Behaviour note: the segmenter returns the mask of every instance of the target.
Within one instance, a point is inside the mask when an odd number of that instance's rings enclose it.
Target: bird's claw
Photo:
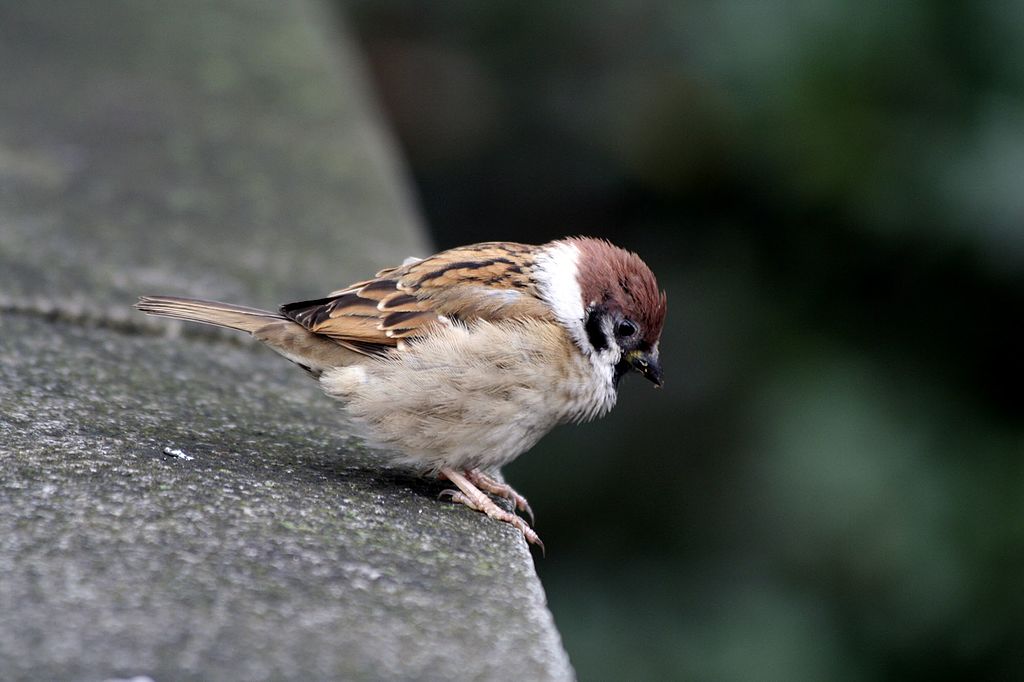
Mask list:
[[[462,504],[476,511],[484,513],[489,517],[511,525],[521,532],[528,543],[539,547],[543,556],[545,552],[545,546],[537,534],[525,520],[514,513],[500,507],[479,488],[475,484],[468,475],[464,475],[451,469],[443,469],[442,473],[459,489],[447,489],[439,493],[439,498],[448,498],[453,502]],[[504,486],[483,474],[486,481],[485,488],[489,482],[497,486]],[[478,476],[474,475],[477,480],[481,480]]]

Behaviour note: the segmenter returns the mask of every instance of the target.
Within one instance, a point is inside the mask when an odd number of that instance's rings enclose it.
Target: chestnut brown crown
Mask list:
[[[605,240],[590,238],[571,238],[571,242],[577,246],[587,267],[581,268],[578,277],[586,309],[602,308],[606,311],[619,314],[638,325],[640,342],[650,349],[657,344],[661,336],[667,309],[667,298],[665,292],[659,290],[655,276],[647,265],[638,255],[615,246]]]

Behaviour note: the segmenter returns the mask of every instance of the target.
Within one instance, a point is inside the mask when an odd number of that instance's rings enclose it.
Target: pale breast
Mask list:
[[[559,422],[585,420],[603,414],[615,404],[615,391],[610,377],[597,372],[590,362],[568,345],[564,330],[557,323],[535,320],[521,320],[496,323],[476,322],[468,326],[456,324],[441,332],[415,341],[383,358],[369,358],[361,365],[327,370],[319,380],[326,393],[345,402],[348,412],[368,430],[372,439],[401,453],[401,459],[420,469],[436,469],[443,466],[462,468],[502,466],[530,448]]]

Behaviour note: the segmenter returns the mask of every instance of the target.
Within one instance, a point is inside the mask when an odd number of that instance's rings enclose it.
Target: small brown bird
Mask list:
[[[445,492],[455,501],[518,528],[529,542],[543,546],[537,534],[521,517],[498,506],[485,492],[511,500],[517,510],[533,515],[525,498],[487,473],[515,459],[559,423],[587,421],[606,414],[616,403],[618,381],[632,369],[661,386],[659,343],[666,311],[666,299],[649,268],[638,256],[599,239],[580,237],[557,240],[540,246],[506,242],[489,242],[454,248],[423,259],[413,259],[318,299],[287,304],[275,312],[216,302],[176,297],[142,297],[135,307],[146,313],[246,331],[308,372],[328,395],[343,401],[354,420],[365,428],[370,440],[397,452],[396,459],[420,472],[442,475],[458,488]]]

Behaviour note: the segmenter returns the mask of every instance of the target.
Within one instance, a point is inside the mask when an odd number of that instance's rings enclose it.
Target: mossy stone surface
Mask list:
[[[336,406],[299,372],[266,350],[210,341],[133,335],[8,313],[0,315],[0,383],[4,388],[0,420],[0,660],[4,679],[97,679],[144,674],[156,679],[426,679],[562,678],[571,676],[527,549],[518,532],[470,510],[437,500],[443,485],[391,469],[351,436]]]

